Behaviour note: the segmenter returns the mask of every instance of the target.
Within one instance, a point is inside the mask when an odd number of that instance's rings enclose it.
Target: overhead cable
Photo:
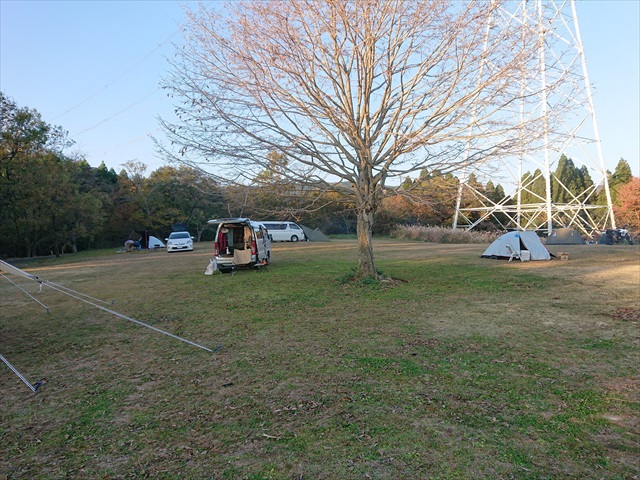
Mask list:
[[[102,93],[112,85],[117,82],[141,64],[167,42],[173,36],[181,30],[178,29],[173,32],[135,63],[112,80],[103,87],[93,93],[75,105],[52,118],[51,121],[54,121],[73,111],[88,102]]]

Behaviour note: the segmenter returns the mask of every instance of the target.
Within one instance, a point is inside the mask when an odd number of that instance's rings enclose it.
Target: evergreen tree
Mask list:
[[[581,194],[581,189],[578,171],[573,161],[569,158],[562,154],[560,158],[556,169],[551,179],[552,199],[553,203],[568,203]]]
[[[540,169],[536,169],[533,173],[527,172],[524,174],[521,181],[523,189],[521,193],[521,204],[534,204],[544,202],[546,201],[546,181]]]
[[[627,161],[621,158],[618,163],[613,173],[609,177],[609,185],[613,204],[617,203],[618,194],[620,187],[631,181],[633,177],[630,165]]]
[[[578,174],[580,185],[580,189],[584,192],[592,188],[594,184],[588,169],[585,165],[581,165],[583,166],[578,170]],[[592,204],[594,200],[592,195],[589,199],[583,199],[588,201]]]
[[[496,201],[494,196],[495,194],[495,187],[492,181],[490,180],[486,183],[485,189],[487,198],[488,198],[493,201]]]
[[[610,178],[610,186],[623,185],[631,181],[633,177],[631,168],[629,164],[625,159],[621,158],[618,163],[613,173]]]

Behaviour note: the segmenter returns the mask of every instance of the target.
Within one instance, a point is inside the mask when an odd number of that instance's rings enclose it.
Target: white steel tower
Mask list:
[[[490,164],[490,173],[487,174],[487,164],[480,166],[481,170],[463,172],[457,202],[453,227],[471,229],[488,220],[506,230],[535,230],[550,233],[556,228],[571,227],[588,236],[610,227],[616,228],[606,170],[603,157],[590,84],[574,0],[523,0],[505,3],[491,28],[499,28],[500,22],[521,22],[523,29],[537,29],[539,54],[535,65],[523,72],[522,102],[517,122],[533,116],[543,119],[544,129],[541,146],[536,152],[523,149],[519,157],[503,158]],[[502,198],[490,198],[477,182],[470,182],[469,178],[502,184],[509,193]],[[550,110],[570,106],[560,122],[545,122]],[[563,174],[568,166],[579,172],[578,178],[567,179]],[[550,90],[546,85],[562,85]]]

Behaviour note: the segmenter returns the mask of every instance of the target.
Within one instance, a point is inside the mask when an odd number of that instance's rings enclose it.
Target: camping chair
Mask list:
[[[520,259],[520,253],[514,250],[508,245],[506,245],[506,248],[507,250],[510,254],[509,262],[511,262],[514,258],[516,259]]]

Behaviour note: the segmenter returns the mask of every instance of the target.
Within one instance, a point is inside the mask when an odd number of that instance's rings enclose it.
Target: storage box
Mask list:
[[[560,260],[568,260],[569,258],[569,253],[567,252],[560,252],[558,253]]]
[[[530,251],[526,250],[521,250],[520,255],[520,260],[524,262],[525,261],[530,261],[531,257],[530,255]]]

